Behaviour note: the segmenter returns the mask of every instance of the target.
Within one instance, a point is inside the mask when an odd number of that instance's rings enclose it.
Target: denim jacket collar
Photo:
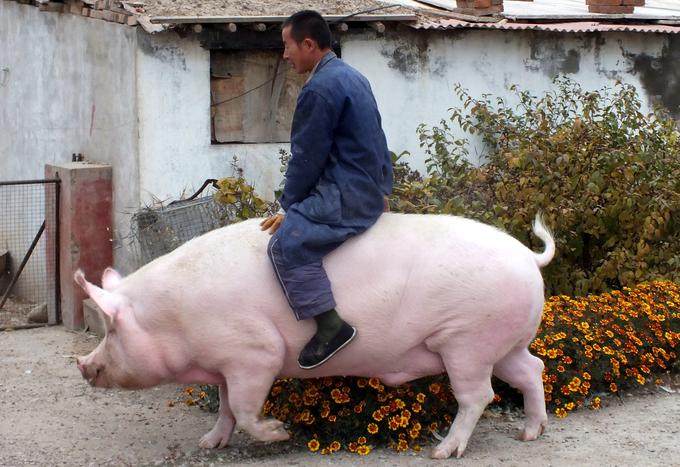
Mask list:
[[[336,54],[332,51],[330,51],[324,55],[318,63],[314,67],[306,81],[307,82],[309,82],[319,69],[321,68],[330,61],[335,58],[337,58]]]

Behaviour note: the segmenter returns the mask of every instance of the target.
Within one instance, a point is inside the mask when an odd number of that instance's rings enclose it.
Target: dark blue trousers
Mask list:
[[[282,224],[269,242],[268,254],[285,295],[298,320],[310,318],[335,308],[336,304],[332,292],[330,282],[322,264],[322,259],[349,238],[362,232],[367,228],[319,223],[302,213],[296,204],[288,210]]]

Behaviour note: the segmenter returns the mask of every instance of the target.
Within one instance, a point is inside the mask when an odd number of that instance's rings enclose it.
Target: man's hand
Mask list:
[[[262,221],[260,225],[262,230],[268,230],[269,234],[272,235],[276,232],[282,223],[284,219],[285,215],[278,213]]]

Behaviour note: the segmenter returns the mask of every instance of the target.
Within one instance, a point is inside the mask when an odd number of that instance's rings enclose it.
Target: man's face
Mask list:
[[[318,48],[315,42],[308,38],[299,43],[291,36],[291,25],[282,29],[282,37],[284,44],[284,51],[283,56],[284,60],[291,64],[295,71],[301,74],[309,72],[312,70],[315,64],[314,55],[315,48]]]

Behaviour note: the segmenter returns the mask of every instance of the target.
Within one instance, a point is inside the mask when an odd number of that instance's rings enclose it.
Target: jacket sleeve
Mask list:
[[[291,156],[285,176],[284,190],[279,200],[281,206],[285,211],[292,205],[306,198],[317,184],[328,161],[333,141],[333,134],[336,123],[336,111],[324,97],[312,90],[303,89],[298,99],[292,124],[291,137]]]

